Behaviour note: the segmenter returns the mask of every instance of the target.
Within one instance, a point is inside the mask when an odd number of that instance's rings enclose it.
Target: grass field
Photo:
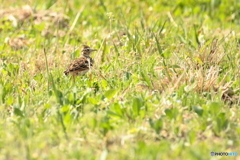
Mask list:
[[[240,156],[211,156],[209,152],[235,152],[240,154],[240,49],[240,0],[234,0],[160,0],[120,0],[116,1],[106,0],[75,0],[69,1],[59,0],[33,1],[1,0],[0,13],[0,159],[7,160],[47,160],[51,159],[62,160],[92,159],[106,160],[124,160],[197,159],[201,160],[210,159],[240,159]],[[94,66],[88,74],[77,78],[75,82],[63,73],[70,61],[80,56],[82,43],[99,50],[91,55],[95,61]]]

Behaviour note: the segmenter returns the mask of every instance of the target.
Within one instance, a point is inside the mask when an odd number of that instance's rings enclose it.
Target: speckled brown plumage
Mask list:
[[[94,51],[96,51],[96,49],[92,49],[88,46],[87,45],[83,45],[82,56],[79,58],[71,62],[70,64],[64,72],[65,75],[70,75],[68,74],[75,76],[83,75],[84,74],[88,72],[90,68],[91,67],[92,67],[94,62],[92,58],[90,57],[90,53]]]

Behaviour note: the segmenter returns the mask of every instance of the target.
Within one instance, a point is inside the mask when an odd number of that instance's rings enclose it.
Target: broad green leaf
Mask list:
[[[108,87],[108,82],[107,81],[103,79],[101,82],[102,88],[105,89]]]
[[[98,103],[98,101],[94,98],[90,97],[86,98],[88,99],[88,102],[94,105],[97,105]]]
[[[162,119],[158,119],[154,121],[150,118],[149,120],[150,126],[154,129],[157,134],[159,134],[163,126],[163,122]]]
[[[121,116],[123,115],[123,112],[121,106],[120,107],[119,103],[114,103],[114,104],[111,108],[111,110],[115,112],[117,114]]]
[[[168,117],[171,119],[173,118],[173,114],[171,109],[165,109],[165,113],[167,116]]]
[[[194,131],[190,131],[189,136],[189,140],[192,145],[195,141],[196,137],[196,132]]]
[[[161,54],[165,57],[163,58],[166,58],[167,59],[171,57],[172,54],[169,52]]]
[[[13,110],[14,114],[21,117],[24,117],[24,115],[22,111],[18,108],[15,108],[14,106]]]
[[[116,118],[120,118],[118,119],[122,118],[122,116],[118,114],[117,113],[112,111],[109,111],[107,112],[108,116],[109,116],[113,118],[113,117]]]
[[[165,113],[167,116],[168,117],[171,119],[172,119],[176,118],[178,113],[178,109],[176,108],[172,108],[170,109],[165,109]]]
[[[218,102],[211,102],[209,105],[209,109],[212,115],[217,115],[220,111],[222,107],[222,104]]]
[[[195,112],[200,116],[202,116],[203,112],[204,111],[202,107],[196,106],[191,107],[193,108],[194,112]]]
[[[109,90],[104,93],[104,96],[109,99],[113,98],[117,93],[119,91],[116,89],[111,89]]]
[[[142,105],[142,100],[141,99],[136,97],[136,98],[133,99],[132,109],[134,114],[135,115],[139,115],[140,110],[143,104]]]

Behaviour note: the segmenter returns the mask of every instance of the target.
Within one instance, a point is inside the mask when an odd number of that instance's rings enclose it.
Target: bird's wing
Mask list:
[[[70,64],[68,68],[70,72],[73,71],[82,70],[89,69],[89,63],[88,59],[84,57],[81,57],[75,60]]]
[[[92,59],[90,59],[90,60],[85,57],[81,57],[75,60],[70,64],[65,72],[65,74],[70,72],[81,71],[88,70],[90,65],[91,66],[92,66]],[[89,63],[90,61],[90,64]]]

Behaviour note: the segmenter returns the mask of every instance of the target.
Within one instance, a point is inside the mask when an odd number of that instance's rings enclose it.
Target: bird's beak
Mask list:
[[[90,49],[91,52],[96,51],[98,50],[96,49]]]

